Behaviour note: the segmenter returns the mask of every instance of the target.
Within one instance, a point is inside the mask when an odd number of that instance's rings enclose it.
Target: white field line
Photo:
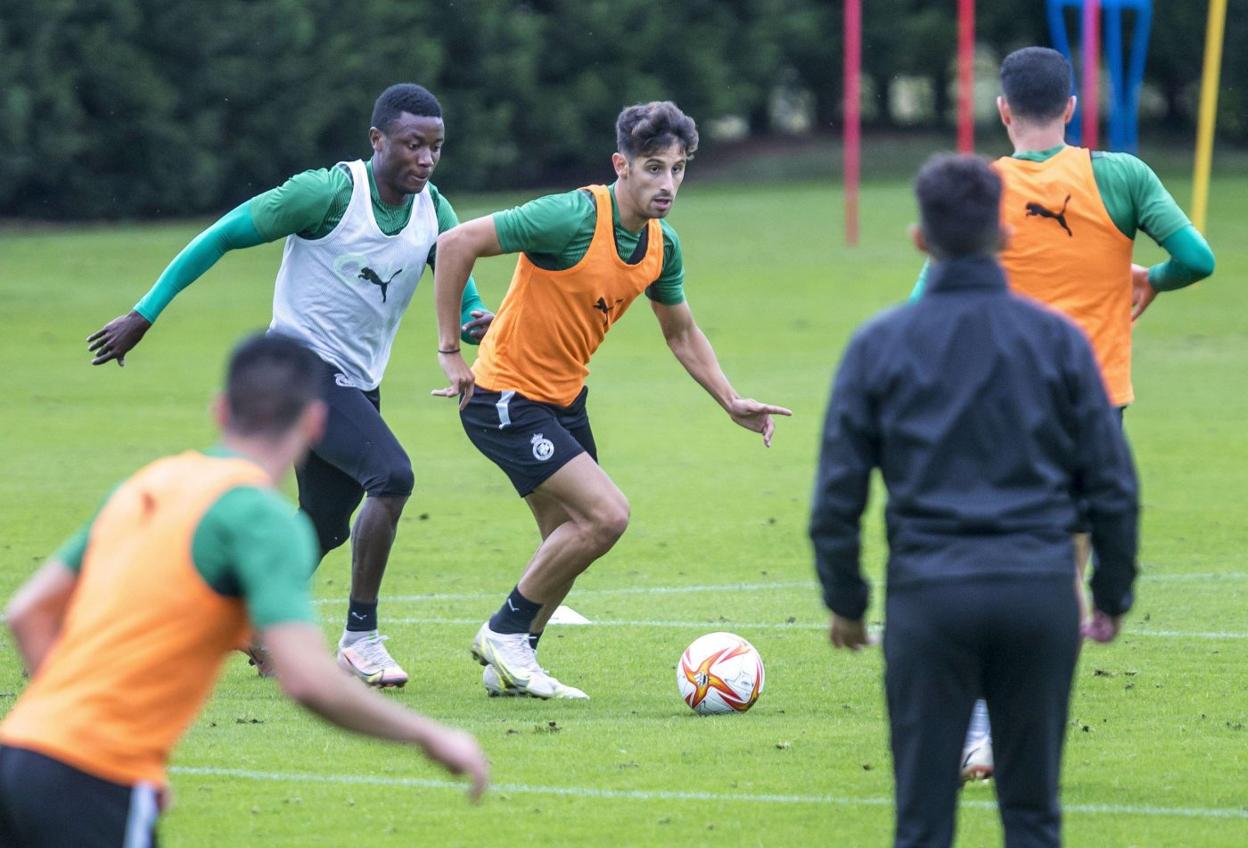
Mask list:
[[[763,623],[728,620],[686,621],[622,619],[596,619],[583,623],[570,623],[559,626],[582,627],[596,627],[600,626],[619,627],[677,629],[697,629],[718,628],[744,631],[755,630],[826,630],[828,625],[824,623]],[[1133,630],[1128,623],[1119,638],[1128,639],[1132,637],[1179,638],[1210,640],[1229,640],[1248,639],[1248,632],[1198,632],[1163,630]],[[483,619],[479,617],[469,618],[434,617],[385,617],[385,623],[409,625],[446,626],[479,626]]]
[[[812,580],[790,581],[663,586],[648,586],[607,589],[576,589],[576,597],[601,597],[634,595],[668,595],[673,594],[804,589],[814,591],[818,584]],[[386,603],[417,603],[421,602],[490,599],[499,597],[499,590],[455,593],[436,593],[383,596]],[[1230,572],[1151,574],[1145,572],[1140,579],[1145,583],[1170,582],[1237,580],[1248,578],[1248,572]],[[313,602],[319,605],[342,605],[346,603],[340,598],[320,598]]]
[[[576,598],[586,597],[631,595],[657,595],[714,592],[755,591],[793,589],[816,589],[815,581],[798,581],[747,583],[733,583],[675,586],[650,586],[609,589],[576,589]],[[499,597],[499,591],[491,591],[384,596],[382,600],[387,603],[404,602],[423,602],[427,601],[491,599]],[[320,605],[344,605],[344,600],[337,598],[321,598],[314,602]]]
[[[892,798],[819,795],[762,794],[656,790],[623,790],[606,788],[498,783],[492,785],[491,792],[498,794],[524,794],[621,800],[704,801],[734,803],[831,805],[850,807],[892,807]],[[174,766],[170,770],[173,774],[191,777],[213,777],[275,782],[378,786],[464,791],[465,783],[446,780],[374,776],[368,775],[289,773],[206,767]],[[1248,808],[1223,807],[1219,808],[1169,807],[1146,805],[1087,804],[1065,804],[1064,812],[1078,814],[1160,816],[1214,819],[1248,819]],[[960,805],[968,808],[996,810],[997,804],[986,800],[963,800]]]

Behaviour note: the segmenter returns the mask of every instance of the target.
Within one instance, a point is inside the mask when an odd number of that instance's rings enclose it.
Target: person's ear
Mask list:
[[[929,253],[926,240],[920,225],[918,224],[911,224],[909,227],[909,232],[911,239],[918,251],[926,254]]]
[[[374,152],[379,153],[383,147],[384,133],[379,129],[375,127],[371,127],[369,131],[369,136],[370,144]]]
[[[1000,224],[998,231],[998,252],[1003,252],[1008,248],[1014,232],[1014,228],[1007,224]]]
[[[300,429],[303,436],[308,445],[313,445],[319,442],[324,433],[327,420],[328,410],[326,403],[319,399],[311,402],[305,409],[301,418]]]
[[[230,412],[227,398],[224,393],[220,393],[213,399],[212,408],[213,419],[219,430],[223,430],[227,429],[230,422]]]
[[[1004,96],[999,95],[996,99],[996,105],[999,115],[1002,124],[1008,129],[1011,125],[1013,120],[1012,113]]]
[[[1069,124],[1073,118],[1074,113],[1077,106],[1077,98],[1075,95],[1071,95],[1068,100],[1063,116],[1063,124]]]
[[[629,172],[629,160],[622,154],[617,152],[612,154],[612,162],[614,170],[618,179],[626,179]]]

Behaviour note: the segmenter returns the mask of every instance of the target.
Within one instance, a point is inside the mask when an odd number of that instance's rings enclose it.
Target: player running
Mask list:
[[[442,154],[445,135],[440,103],[421,85],[398,84],[386,89],[375,102],[369,134],[373,157],[299,174],[233,209],[192,241],[173,261],[131,312],[116,319],[88,338],[96,366],[115,359],[119,365],[177,293],[197,279],[229,250],[287,238],[277,278],[270,331],[300,340],[322,359],[322,386],[330,410],[325,433],[297,470],[300,506],[316,528],[320,558],[353,536],[351,589],[345,627],[338,645],[338,663],[374,687],[404,686],[409,676],[388,652],[378,629],[378,596],[402,510],[413,489],[414,477],[409,457],[380,414],[380,386],[398,327],[427,264],[434,265],[437,235],[457,225],[455,211],[429,180]],[[459,338],[468,343],[479,342],[492,319],[469,279],[458,307]],[[351,531],[350,518],[363,498],[364,504]],[[265,674],[262,650],[252,653]]]
[[[561,683],[539,666],[534,653],[548,620],[580,574],[614,545],[629,524],[629,502],[600,466],[586,406],[588,362],[604,338],[638,295],[646,293],[671,352],[737,424],[760,434],[769,447],[774,429],[773,415],[791,415],[787,409],[740,397],[730,384],[685,301],[683,264],[678,235],[665,221],[699,140],[695,124],[671,102],[653,102],[624,108],[616,125],[618,151],[611,157],[618,181],[539,198],[522,206],[461,224],[439,238],[435,291],[439,328],[439,361],[451,384],[434,394],[460,398],[461,419],[469,437],[480,451],[500,466],[531,510],[543,539],[511,594],[475,636],[471,652],[485,667],[483,681],[492,694],[526,694],[544,698],[586,698],[585,692]],[[472,369],[464,362],[457,340],[456,304],[477,258],[520,252],[510,288]]]
[[[223,438],[216,448],[163,457],[116,487],[92,521],[73,537],[17,592],[6,611],[7,621],[32,681],[0,725],[0,844],[9,848],[138,848],[154,844],[156,818],[166,796],[166,765],[172,748],[208,698],[225,656],[257,630],[284,692],[307,709],[347,730],[416,746],[453,772],[471,775],[474,798],[486,785],[488,767],[475,739],[391,703],[333,667],[311,605],[307,579],[317,563],[312,525],[273,489],[322,432],[327,410],[320,399],[322,362],[300,345],[286,338],[257,336],[239,345],[229,364],[226,390],[215,407]]]
[[[1212,274],[1215,262],[1212,251],[1149,166],[1134,156],[1065,145],[1064,136],[1075,107],[1071,67],[1062,54],[1049,48],[1027,47],[1007,55],[1000,68],[1003,96],[997,98],[999,114],[1015,150],[1011,156],[998,159],[994,165],[1003,180],[1002,221],[1012,232],[1001,257],[1011,288],[1060,310],[1084,330],[1094,350],[1111,402],[1119,415],[1135,399],[1131,378],[1132,325],[1159,293],[1181,289]],[[992,776],[993,762],[986,706],[979,700],[968,734],[962,769],[965,780]],[[1148,268],[1132,264],[1134,238],[1142,230],[1170,254],[1168,260]],[[1088,536],[1080,532],[1076,549],[1082,613],[1087,616],[1083,571],[1088,555]],[[922,293],[926,265],[914,293]]]

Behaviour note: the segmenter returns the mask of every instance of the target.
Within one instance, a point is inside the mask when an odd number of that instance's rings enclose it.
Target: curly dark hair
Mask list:
[[[699,137],[695,122],[670,101],[653,101],[648,103],[627,106],[619,115],[616,126],[617,146],[619,152],[630,159],[664,149],[674,144],[681,144],[687,157],[691,158],[698,146]]]

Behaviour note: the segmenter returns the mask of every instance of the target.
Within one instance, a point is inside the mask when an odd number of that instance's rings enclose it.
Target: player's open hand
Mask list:
[[[775,427],[772,415],[791,416],[791,411],[783,407],[762,403],[753,399],[743,398],[734,398],[726,409],[734,422],[747,429],[761,434],[766,448],[770,446]]]
[[[471,320],[465,323],[461,327],[462,334],[478,343],[482,340],[495,316],[489,310],[477,309],[470,312]]]
[[[848,649],[855,652],[872,643],[866,629],[864,619],[850,620],[834,613],[833,612],[829,629],[829,638],[834,647]]]
[[[469,733],[448,727],[438,727],[425,744],[425,750],[429,757],[445,766],[452,774],[469,776],[471,783],[468,794],[471,801],[478,801],[488,785],[490,768],[488,760],[474,737]]]
[[[431,390],[433,396],[453,398],[459,397],[459,409],[463,410],[472,396],[475,383],[475,377],[458,350],[450,353],[439,352],[438,357],[441,366],[449,381],[447,388]]]
[[[1148,277],[1148,267],[1132,264],[1132,310],[1131,317],[1133,322],[1140,317],[1156,297],[1157,293],[1150,283]]]
[[[151,326],[150,322],[135,310],[114,319],[87,338],[89,344],[88,349],[94,356],[91,365],[100,365],[114,359],[119,366],[124,366],[124,356],[137,345]]]

